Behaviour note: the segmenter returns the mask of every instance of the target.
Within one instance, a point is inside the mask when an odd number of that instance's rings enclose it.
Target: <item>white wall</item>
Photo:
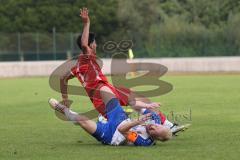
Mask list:
[[[131,62],[138,63],[156,63],[161,64],[167,67],[170,72],[240,72],[240,57],[206,57],[204,58],[159,58],[145,59],[147,58],[141,59],[135,59]],[[42,61],[38,62],[0,62],[0,77],[13,77],[34,76],[48,76],[60,65],[65,61]],[[111,59],[103,59],[103,71],[106,75],[110,73],[111,63]],[[125,66],[119,66],[119,71],[120,73]]]

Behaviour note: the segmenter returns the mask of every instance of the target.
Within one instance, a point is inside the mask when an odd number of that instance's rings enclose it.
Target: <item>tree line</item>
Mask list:
[[[79,8],[84,6],[89,8],[91,21],[91,30],[97,34],[97,41],[99,44],[99,53],[105,57],[110,55],[101,50],[101,46],[109,40],[118,42],[122,40],[132,40],[134,44],[133,49],[135,57],[167,57],[172,56],[176,57],[191,56],[229,56],[240,55],[240,0],[145,0],[55,0],[0,0],[0,33],[13,33],[18,32],[22,33],[29,32],[52,33],[54,28],[59,32],[69,32],[76,33],[81,32],[82,24],[79,15]]]

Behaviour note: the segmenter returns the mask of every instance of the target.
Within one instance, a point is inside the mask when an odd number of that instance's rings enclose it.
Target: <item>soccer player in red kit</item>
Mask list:
[[[115,87],[109,83],[106,77],[102,72],[100,67],[97,62],[96,51],[97,43],[96,45],[95,37],[94,33],[89,33],[90,25],[90,20],[88,14],[88,8],[84,8],[80,10],[80,16],[82,20],[83,24],[83,30],[82,35],[78,36],[77,43],[82,51],[79,56],[76,65],[67,73],[61,78],[61,87],[62,99],[63,99],[62,103],[66,106],[68,106],[68,102],[67,85],[68,80],[77,77],[80,82],[85,89],[96,110],[104,116],[105,116],[106,110],[105,105],[100,95],[100,89],[105,86],[111,89],[111,90],[120,101],[121,106],[125,106],[130,105],[134,109],[138,110],[145,109],[153,109],[160,106],[159,104],[150,102],[150,101],[146,103],[146,99],[142,101],[141,99],[138,100],[133,92],[126,88],[121,88]],[[174,124],[168,121],[164,115],[160,111],[159,114],[162,124],[166,123],[169,128],[174,127]]]

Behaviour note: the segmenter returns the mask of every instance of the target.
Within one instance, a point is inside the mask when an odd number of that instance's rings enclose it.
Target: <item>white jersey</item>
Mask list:
[[[146,127],[142,125],[138,125],[136,126],[131,129],[130,130],[130,131],[134,131],[134,132],[138,133],[138,136],[139,134],[142,138],[146,139],[150,137],[148,133],[147,132]]]

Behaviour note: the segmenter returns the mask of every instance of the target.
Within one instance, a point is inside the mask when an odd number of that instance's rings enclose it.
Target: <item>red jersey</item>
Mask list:
[[[71,69],[72,74],[77,77],[80,82],[81,82],[83,86],[86,90],[88,94],[92,91],[90,90],[96,89],[101,81],[103,83],[108,83],[107,79],[103,74],[100,67],[97,62],[96,55],[93,51],[91,54],[80,54],[76,66]]]
[[[109,83],[106,77],[102,72],[100,67],[97,62],[96,54],[91,50],[89,49],[89,53],[91,51],[91,53],[87,54],[80,54],[77,64],[71,70],[72,75],[78,78],[78,79],[82,84],[95,107],[98,111],[99,112],[103,115],[105,114],[105,105],[101,98],[99,90],[102,86],[108,86],[119,100],[121,105],[123,106],[127,106],[128,104],[128,96],[130,92],[130,90],[125,88],[116,88]]]

